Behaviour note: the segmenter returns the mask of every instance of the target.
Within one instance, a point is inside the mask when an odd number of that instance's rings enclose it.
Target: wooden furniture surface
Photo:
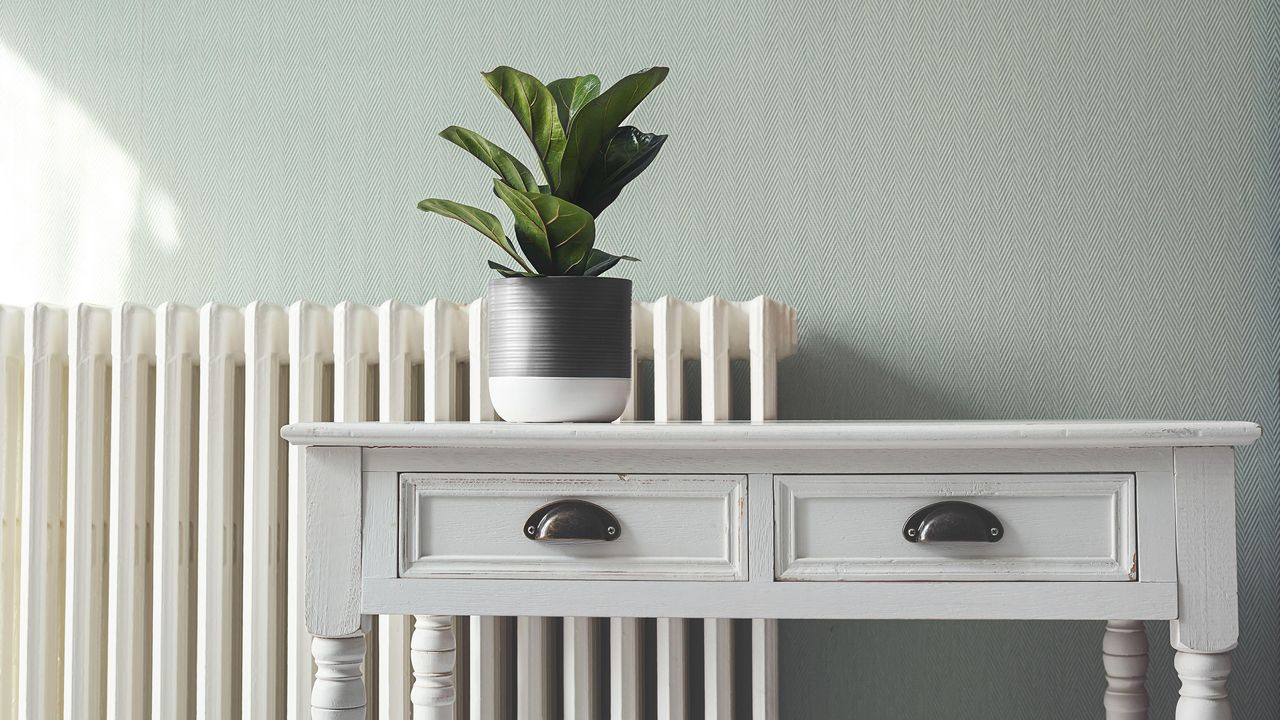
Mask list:
[[[1146,718],[1146,639],[1141,620],[1168,620],[1181,686],[1178,720],[1230,718],[1226,681],[1237,636],[1234,449],[1258,438],[1260,427],[1245,422],[1038,421],[1034,422],[928,422],[531,425],[496,423],[319,423],[287,426],[282,435],[306,451],[306,618],[318,671],[312,698],[313,718],[362,718],[366,704],[360,669],[368,614],[414,614],[412,699],[416,720],[452,718],[453,639],[448,615],[888,619],[1099,619],[1108,621],[1102,647],[1108,720]],[[521,686],[522,717],[537,717],[538,688]],[[572,623],[566,623],[566,667],[573,662]],[[731,717],[708,699],[708,717]],[[777,698],[753,698],[764,708]]]

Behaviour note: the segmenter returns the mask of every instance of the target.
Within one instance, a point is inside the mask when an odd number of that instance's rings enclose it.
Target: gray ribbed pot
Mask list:
[[[617,278],[565,276],[553,277],[493,279],[488,283],[486,310],[489,392],[495,410],[504,420],[515,422],[612,422],[624,411],[631,388],[631,280]]]

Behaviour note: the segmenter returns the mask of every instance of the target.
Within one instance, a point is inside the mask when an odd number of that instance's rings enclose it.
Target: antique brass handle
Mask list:
[[[1003,537],[1004,531],[999,519],[991,512],[977,505],[961,501],[944,501],[929,505],[918,510],[908,519],[903,528],[903,535],[907,541],[926,543],[951,542],[997,542]]]
[[[596,504],[582,500],[568,499],[547,504],[533,513],[525,523],[524,533],[527,538],[541,542],[568,544],[612,541],[621,536],[621,526],[613,514]]]

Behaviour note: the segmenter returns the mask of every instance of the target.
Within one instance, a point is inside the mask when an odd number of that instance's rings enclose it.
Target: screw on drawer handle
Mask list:
[[[907,521],[903,528],[903,535],[907,541],[926,543],[949,542],[997,542],[1003,537],[1004,531],[999,519],[991,512],[975,504],[959,501],[943,501],[918,509]]]
[[[533,513],[525,523],[524,534],[529,539],[541,542],[566,544],[608,541],[616,540],[621,534],[621,527],[615,516],[600,506],[583,500],[570,499],[558,501],[545,505]]]

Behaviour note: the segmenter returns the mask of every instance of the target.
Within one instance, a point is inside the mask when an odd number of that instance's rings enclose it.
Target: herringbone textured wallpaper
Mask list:
[[[784,367],[781,410],[791,418],[1037,418],[1154,417],[1255,420],[1280,432],[1280,15],[1272,0],[654,1],[636,6],[572,0],[339,4],[302,0],[189,2],[8,0],[0,5],[0,300],[205,301],[470,298],[480,294],[489,248],[462,228],[414,210],[416,200],[432,194],[493,206],[486,172],[433,133],[456,122],[524,153],[516,128],[481,82],[479,71],[507,62],[548,78],[594,70],[609,80],[654,63],[672,66],[671,78],[637,114],[639,127],[672,134],[658,161],[601,220],[601,245],[645,259],[629,271],[641,297],[770,294],[796,305],[802,318],[801,353]],[[783,706],[786,718],[1101,718],[1099,623],[795,623],[783,626]],[[1239,719],[1280,718],[1280,442],[1266,437],[1242,454],[1239,498],[1243,635],[1232,684]],[[1163,624],[1152,624],[1154,718],[1171,718],[1175,685]]]

